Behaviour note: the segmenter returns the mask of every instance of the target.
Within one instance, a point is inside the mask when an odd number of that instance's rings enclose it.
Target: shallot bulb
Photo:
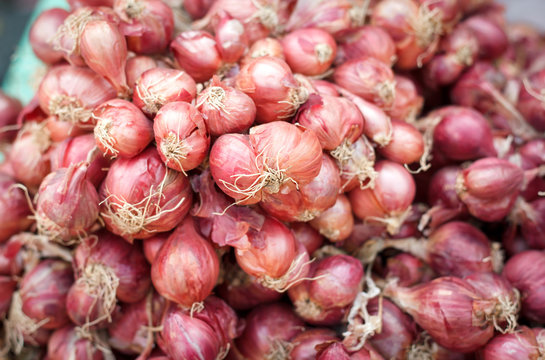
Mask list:
[[[538,322],[543,322],[545,319],[545,301],[544,297],[545,291],[545,275],[542,273],[545,265],[545,255],[542,251],[528,250],[516,254],[507,261],[503,270],[502,274],[510,283],[520,291],[522,308],[520,313],[526,318]]]
[[[494,337],[482,350],[482,356],[483,360],[507,360],[530,359],[538,359],[544,355],[542,340],[539,336],[542,336],[541,331],[535,331],[539,329],[531,329],[525,326],[523,326],[518,329],[516,333],[504,334],[500,334]]]
[[[378,148],[379,153],[389,160],[402,164],[410,164],[419,161],[425,153],[425,140],[423,136],[416,128],[416,127],[404,121],[392,120],[392,137],[390,142],[383,147]]]
[[[290,230],[284,225],[277,220],[268,216],[259,231],[251,231],[247,234],[249,245],[237,245],[235,250],[236,260],[240,267],[248,274],[257,278],[261,285],[281,292],[285,291],[290,287],[303,280],[308,272],[309,256],[303,246],[298,244]]]
[[[55,171],[61,168],[68,168],[81,162],[86,161],[89,155],[96,145],[95,139],[93,134],[88,134],[69,138],[57,145],[51,154],[51,169]],[[89,181],[96,187],[98,187],[106,175],[110,162],[106,157],[97,155],[92,159],[90,160],[86,176]]]
[[[75,324],[82,326],[84,330],[88,331],[93,328],[103,328],[111,321],[116,307],[117,299],[124,302],[131,303],[137,302],[146,296],[151,284],[149,274],[151,269],[140,248],[129,244],[121,238],[107,232],[101,232],[96,236],[85,239],[75,250],[73,262],[76,274],[76,281],[69,291],[66,302],[68,315]]]
[[[229,134],[222,135],[213,145],[210,154],[210,169],[216,183],[221,190],[241,203],[251,204],[259,202],[266,193],[273,194],[277,193],[282,189],[292,189],[309,183],[319,174],[322,163],[322,150],[318,139],[312,131],[284,122],[274,122],[253,127],[249,130],[249,135]]]
[[[197,107],[202,115],[210,135],[215,136],[219,136],[228,133],[236,133],[245,132],[254,122],[256,115],[256,108],[255,104],[251,98],[243,92],[221,82],[218,77],[214,76],[209,87],[205,88],[199,95],[197,99]]]
[[[242,67],[236,78],[236,88],[250,96],[255,103],[257,112],[256,121],[263,123],[272,122],[278,120],[289,118],[295,114],[298,107],[306,101],[308,97],[308,90],[299,84],[287,63],[281,59],[275,57],[267,56],[257,58]]]
[[[361,188],[373,187],[377,173],[374,169],[375,161],[375,151],[372,145],[366,137],[363,135],[352,143],[345,142],[340,146],[330,153],[337,161],[341,178],[341,191],[347,192],[359,186]]]
[[[375,168],[378,173],[374,184],[374,188],[361,189],[357,188],[351,191],[349,195],[350,200],[354,213],[358,218],[371,222],[376,222],[385,226],[387,231],[391,234],[396,234],[409,214],[415,195],[415,184],[414,180],[408,171],[400,165],[390,161],[384,160],[376,163]]]
[[[135,105],[148,115],[153,116],[167,103],[179,101],[190,102],[195,98],[196,92],[196,83],[185,71],[157,67],[145,71],[138,79],[135,84],[133,101]]]
[[[0,243],[6,242],[11,236],[27,229],[33,222],[29,217],[32,213],[24,193],[22,190],[17,188],[16,181],[10,176],[0,171],[0,217],[2,220],[0,223]]]
[[[242,356],[248,360],[271,359],[282,357],[286,355],[292,339],[304,330],[304,322],[293,313],[289,306],[279,303],[269,305],[263,305],[253,309],[246,317],[246,326],[243,333],[236,341],[236,347]]]
[[[44,112],[48,115],[56,116],[59,121],[63,121],[75,126],[83,126],[92,124],[92,112],[95,107],[107,101],[116,97],[116,92],[106,80],[90,69],[66,65],[62,65],[53,68],[46,74],[42,81],[38,90],[38,97],[40,106]]]
[[[319,324],[324,322],[321,317],[329,311],[346,307],[353,303],[357,295],[361,290],[361,284],[363,277],[363,268],[360,262],[356,258],[346,255],[334,255],[325,258],[311,265],[310,280],[306,280],[289,290],[288,293],[295,307],[297,314],[307,321],[313,324]]]
[[[332,242],[339,242],[344,240],[349,237],[353,230],[354,224],[354,218],[352,214],[352,206],[347,196],[341,194],[337,196],[334,205],[324,211],[310,222],[310,225],[317,230],[325,237]]]
[[[544,233],[545,235],[545,198],[538,199],[531,202],[527,202],[519,197],[515,203],[509,218],[513,226],[519,225],[521,234],[527,244],[530,248],[539,249],[545,248]]]
[[[167,232],[163,232],[156,235],[143,241],[143,251],[146,258],[150,264],[154,264],[153,263],[158,252],[162,246],[167,240],[171,233]]]
[[[507,48],[508,44],[508,39],[506,33],[500,26],[490,19],[481,15],[476,15],[470,17],[463,22],[463,26],[467,27],[474,35],[477,38],[479,51],[479,57],[484,58],[495,59],[503,54]]]
[[[374,258],[377,252],[385,248],[393,248],[408,252],[418,257],[424,261],[438,274],[442,276],[448,275],[461,277],[470,275],[475,272],[485,272],[500,271],[502,264],[501,253],[496,245],[491,245],[485,234],[472,225],[463,222],[453,221],[439,227],[432,232],[428,240],[411,238],[405,239],[379,240],[371,240],[365,243],[359,254],[365,262]]]
[[[413,79],[406,76],[396,74],[394,77],[395,81],[395,98],[391,108],[386,110],[388,115],[394,120],[404,121],[410,123],[414,122],[421,112],[424,102],[420,89]]]
[[[51,335],[47,344],[47,358],[51,360],[79,359],[84,360],[106,360],[111,359],[113,355],[107,344],[105,337],[97,334],[93,334],[89,337],[81,336],[76,327],[72,325],[69,325],[57,330]]]
[[[512,316],[511,312],[497,313],[497,307],[501,306],[497,299],[487,299],[480,296],[476,289],[471,286],[467,281],[453,277],[441,277],[432,281],[409,288],[404,288],[393,285],[385,288],[385,295],[389,296],[396,305],[413,317],[416,323],[425,330],[440,345],[452,351],[465,352],[472,352],[484,345],[493,337],[495,327],[502,321],[508,316]]]
[[[16,99],[6,94],[0,90],[0,143],[7,141],[12,141],[15,137],[17,132],[16,131],[19,127],[15,128],[11,128],[17,123],[19,117],[23,118],[24,114],[21,103]],[[30,105],[35,101],[31,101],[26,108],[33,105]]]
[[[28,187],[34,188],[38,186],[49,172],[51,167],[49,153],[52,142],[44,123],[28,122],[20,129],[9,153],[9,159],[15,179]]]
[[[126,76],[125,67],[127,59],[127,45],[124,37],[118,29],[118,25],[106,20],[98,19],[87,22],[80,36],[80,49],[81,55],[88,67],[109,81],[116,90],[119,96],[126,97],[129,93]]]
[[[137,81],[144,72],[151,69],[158,67],[157,61],[153,58],[149,56],[142,55],[140,56],[134,56],[127,59],[127,62],[125,67],[126,71],[127,83],[130,89],[134,89]]]
[[[172,42],[170,47],[179,66],[193,78],[197,82],[204,82],[208,80],[219,70],[222,63],[221,55],[216,45],[216,41],[212,35],[204,31],[188,31],[180,33]]]
[[[322,158],[322,165],[319,174],[310,183],[299,186],[299,189],[285,192],[281,191],[275,194],[267,194],[264,198],[260,205],[266,212],[280,220],[287,221],[310,221],[323,212],[335,205],[337,197],[341,188],[341,181],[338,169],[333,159],[325,153]]]
[[[2,275],[0,277],[0,316],[5,319],[5,316],[10,307],[10,304],[12,300],[12,297],[17,287],[17,281],[10,276],[6,276]]]
[[[395,99],[395,87],[394,74],[390,67],[379,60],[371,57],[366,57],[348,61],[336,68],[334,75],[335,83],[349,91],[378,106],[383,109],[391,108]]]
[[[153,139],[153,124],[135,105],[128,101],[120,99],[115,99],[106,102],[97,107],[93,112],[93,117],[96,121],[96,125],[94,129],[94,134],[97,145],[104,155],[111,158],[120,157],[130,158],[135,156],[142,152],[150,143]]]
[[[211,292],[217,281],[219,270],[219,260],[211,244],[197,233],[193,219],[189,216],[169,237],[158,252],[153,262],[151,275],[154,286],[161,295],[185,308],[190,308],[196,303],[202,302]]]
[[[421,260],[417,257],[408,253],[403,252],[387,259],[384,273],[385,273],[384,277],[388,279],[398,278],[398,283],[402,286],[410,286],[429,280],[435,275],[431,269]]]
[[[174,30],[174,17],[172,9],[162,1],[158,0],[114,0],[112,7],[121,20],[120,29],[127,39],[127,45],[129,50],[139,54],[149,54],[162,53],[166,49],[172,38]]]
[[[545,87],[545,69],[523,78],[523,86],[520,92],[517,104],[517,108],[528,122],[532,126],[538,131],[545,131],[545,113],[543,110],[543,105],[545,98],[543,95],[543,90]]]
[[[366,25],[344,33],[340,36],[338,52],[336,62],[341,63],[346,61],[369,56],[377,59],[388,65],[392,65],[396,59],[396,49],[395,44],[390,35],[380,27],[371,25]]]
[[[285,60],[283,49],[281,42],[275,38],[267,37],[256,41],[252,44],[248,51],[241,60],[241,66],[244,66],[252,61],[257,58],[264,57],[276,57],[280,59]]]
[[[227,15],[228,16],[223,17],[215,27],[215,37],[217,46],[223,61],[227,63],[236,63],[244,54],[248,50],[249,40],[242,22]]]
[[[330,34],[323,30],[315,28],[306,28],[292,31],[282,39],[282,43],[286,60],[288,64],[294,72],[309,76],[314,76],[324,73],[332,64],[336,56],[337,48],[335,40]]]
[[[317,328],[304,331],[293,338],[291,342],[294,346],[290,352],[290,359],[295,360],[308,360],[316,358],[317,352],[316,347],[322,344],[338,340],[335,332],[326,328]]]
[[[43,323],[42,327],[46,329],[56,329],[68,324],[70,321],[66,312],[66,296],[74,280],[71,264],[60,260],[45,260],[41,262],[23,277],[19,291],[22,303],[22,311],[29,317],[38,323]]]
[[[495,158],[484,158],[475,162],[466,169],[460,172],[456,181],[456,191],[459,197],[467,207],[470,213],[477,218],[484,221],[497,221],[505,217],[511,210],[522,186],[523,180],[523,171],[517,166],[512,164],[506,160]]]
[[[192,194],[189,182],[185,175],[166,168],[155,148],[150,147],[131,159],[120,158],[113,163],[99,191],[101,202],[101,214],[109,230],[131,242],[136,238],[143,239],[151,237],[157,232],[169,231],[181,222],[189,210],[191,203]]]
[[[216,0],[187,0],[183,2],[184,9],[190,14],[193,19],[199,19],[203,17],[207,12],[215,1]]]
[[[186,102],[172,102],[162,107],[157,114],[154,120],[153,129],[157,146],[157,151],[168,168],[183,172],[191,170],[197,167],[202,163],[208,152],[210,141],[203,118],[197,109],[192,105]]]
[[[42,12],[34,21],[30,29],[29,37],[33,52],[40,60],[47,64],[54,64],[60,61],[63,57],[62,52],[55,50],[52,41],[56,34],[59,27],[63,24],[65,20],[70,14],[66,10],[59,8],[54,8]]]
[[[321,247],[324,241],[323,237],[315,230],[308,224],[303,222],[294,222],[290,224],[290,228],[295,237],[297,241],[303,245],[309,254],[312,254]]]

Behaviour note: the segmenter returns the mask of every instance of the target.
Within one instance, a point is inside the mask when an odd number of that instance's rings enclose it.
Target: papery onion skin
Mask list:
[[[314,229],[308,224],[303,222],[294,222],[290,224],[290,228],[296,240],[304,246],[309,254],[313,254],[315,251],[321,247],[324,241],[323,237]]]
[[[129,158],[136,156],[144,150],[150,143],[153,139],[153,124],[134,104],[128,101],[120,99],[116,99],[105,102],[93,110],[93,118],[97,121],[94,132],[96,143],[104,155],[108,156],[112,158],[119,156]]]
[[[210,141],[203,118],[197,109],[191,104],[184,102],[172,102],[162,107],[157,114],[154,120],[153,129],[157,146],[158,152],[162,159],[169,168],[183,172],[191,170],[199,166],[203,161],[207,155]]]
[[[275,38],[267,37],[256,41],[251,45],[248,51],[241,60],[241,66],[244,66],[251,62],[255,59],[261,57],[269,56],[276,57],[280,59],[285,60],[283,49],[281,42]]]
[[[78,163],[86,160],[89,154],[94,148],[96,145],[93,133],[69,138],[57,145],[51,155],[51,166],[52,172],[61,168],[67,168]],[[98,155],[91,161],[87,170],[87,179],[96,187],[98,187],[106,175],[110,162],[106,157]]]
[[[215,1],[216,0],[186,0],[183,4],[186,11],[190,14],[193,19],[199,19],[203,17],[207,12]]]
[[[367,56],[373,57],[389,65],[393,64],[396,58],[396,51],[395,44],[390,35],[380,27],[372,25],[365,25],[346,32],[340,35],[339,48],[336,62],[341,63],[345,61]]]
[[[412,125],[403,121],[392,120],[392,139],[387,145],[378,148],[379,153],[388,159],[403,164],[410,164],[418,161],[423,156],[425,147],[424,139],[421,133]]]
[[[495,23],[489,19],[483,16],[475,15],[465,20],[463,24],[471,30],[478,40],[479,46],[479,54],[481,58],[489,58],[491,59],[496,58],[503,54],[507,48],[508,44],[507,36],[502,28],[501,28]]]
[[[228,133],[238,133],[245,132],[253,124],[256,114],[256,106],[252,99],[247,95],[241,91],[221,83],[217,77],[214,77],[210,86],[200,93],[197,99],[197,108],[202,114],[208,130],[212,136],[219,136]]]
[[[196,83],[185,71],[156,67],[143,72],[136,82],[133,93],[133,103],[148,115],[152,116],[158,112],[161,107],[170,102],[181,101],[190,102],[195,98],[196,92]]]
[[[153,58],[149,56],[143,55],[138,56],[128,57],[125,67],[126,75],[127,79],[127,83],[130,89],[134,89],[136,83],[142,74],[148,70],[158,67],[157,61]]]
[[[415,285],[424,281],[428,278],[435,275],[427,266],[424,262],[415,256],[408,253],[402,253],[388,258],[386,263],[385,274],[385,278],[397,278],[400,285],[405,287]]]
[[[53,46],[51,42],[56,33],[58,28],[64,23],[64,21],[69,14],[66,10],[59,8],[54,8],[42,12],[34,21],[30,29],[29,37],[33,52],[40,60],[47,64],[55,64],[64,58],[62,52],[54,50]]]
[[[19,117],[23,117],[24,113],[20,101],[8,95],[0,90],[0,143],[6,141],[11,141],[15,138],[16,134],[16,129],[9,131],[7,127],[15,125]],[[32,102],[27,105],[27,107],[31,106]]]
[[[80,337],[77,333],[76,327],[72,325],[68,325],[55,331],[50,337],[47,344],[47,358],[50,360],[63,360],[72,358],[84,360],[107,360],[111,354],[110,350],[107,348],[101,347],[96,343],[90,340]]]
[[[507,261],[502,272],[503,276],[514,286],[520,291],[522,308],[520,313],[526,318],[538,322],[545,322],[545,309],[544,304],[545,275],[542,273],[545,268],[545,255],[542,251],[532,250],[528,250],[516,254]]]
[[[517,108],[525,118],[529,124],[533,126],[538,131],[545,131],[545,114],[543,110],[543,99],[540,95],[540,93],[545,86],[545,70],[540,71],[532,74],[531,73],[523,83],[523,87],[520,91],[519,97],[517,103]]]
[[[197,82],[203,82],[209,80],[219,69],[222,63],[221,56],[217,48],[215,39],[208,33],[204,31],[188,31],[180,34],[172,41],[170,47],[179,66],[185,71]]]
[[[323,328],[318,328],[314,329],[311,329],[301,333],[294,337],[291,341],[294,345],[294,346],[290,353],[290,360],[309,360],[314,359],[317,354],[316,346],[331,341],[339,340],[338,339],[335,332],[329,329]]]
[[[337,198],[335,204],[323,212],[317,217],[310,222],[310,225],[317,230],[325,237],[329,240],[335,242],[345,240],[352,232],[354,224],[354,219],[352,213],[352,207],[350,201],[346,196],[341,194]]]
[[[497,335],[481,350],[483,360],[507,360],[530,359],[538,359],[542,355],[540,349],[540,344],[537,340],[533,330],[525,326],[523,326],[518,329],[516,333],[502,334]]]
[[[123,237],[131,243],[134,238],[143,239],[151,237],[157,232],[169,231],[181,222],[190,209],[192,196],[190,185],[186,176],[180,173],[169,170],[165,167],[159,155],[154,147],[149,147],[132,159],[119,158],[112,165],[99,191],[101,202],[101,214],[109,230]],[[127,213],[127,209],[136,208],[135,212]],[[131,174],[130,178],[126,174]],[[121,177],[123,181],[119,181]]]
[[[433,228],[449,220],[461,217],[467,214],[467,210],[465,206],[458,197],[456,193],[455,186],[457,177],[461,169],[457,166],[446,166],[435,173],[432,177],[428,188],[427,201],[432,207],[428,213],[431,216],[430,227]]]
[[[171,234],[168,232],[163,232],[156,235],[143,241],[143,248],[144,254],[149,263],[153,264],[155,258],[158,252],[162,246],[166,241]]]
[[[65,306],[67,293],[74,280],[71,265],[63,261],[49,260],[45,260],[41,262],[23,277],[19,291],[23,305],[22,309],[25,314],[37,322],[48,320],[41,326],[46,329],[56,329],[68,324],[70,321],[66,312]]]
[[[282,40],[286,61],[295,73],[300,73],[304,75],[311,76],[318,75],[325,72],[332,64],[337,52],[337,46],[334,38],[328,33],[323,30],[315,28],[307,28],[295,30],[286,35]]]
[[[181,305],[185,308],[189,308],[195,303],[203,301],[211,292],[215,285],[219,274],[219,260],[211,245],[197,233],[193,219],[189,216],[169,237],[158,252],[153,262],[151,275],[154,286],[162,296]]]
[[[324,30],[332,34],[336,34],[357,25],[363,25],[363,19],[357,16],[358,5],[346,0],[337,0],[324,2],[320,1],[305,0],[303,1],[298,1],[286,25],[286,29],[289,31],[300,28],[316,27]]]
[[[0,171],[0,217],[2,220],[0,223],[0,243],[6,242],[11,236],[27,229],[34,221],[28,217],[31,215],[31,211],[24,193],[21,189],[16,188],[16,181],[10,176]]]
[[[274,354],[277,346],[290,341],[293,337],[302,332],[304,324],[302,320],[297,317],[288,306],[280,303],[268,305],[263,305],[253,309],[246,318],[246,327],[243,333],[236,341],[236,345],[241,354],[249,360],[256,360],[265,358]]]
[[[231,18],[230,16],[224,16],[215,27],[214,29],[217,46],[223,61],[227,63],[236,63],[244,54],[248,50],[249,41],[243,25],[239,20]]]

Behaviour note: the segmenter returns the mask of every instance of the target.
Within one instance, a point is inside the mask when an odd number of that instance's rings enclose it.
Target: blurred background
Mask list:
[[[4,80],[5,74],[12,58],[14,52],[24,32],[25,28],[38,1],[50,4],[54,3],[57,4],[64,2],[61,0],[0,0],[0,39],[2,46],[0,46],[0,83]],[[543,20],[543,15],[545,12],[545,0],[497,0],[502,3],[507,7],[507,18],[511,21],[523,21],[528,22],[545,29],[545,24]]]

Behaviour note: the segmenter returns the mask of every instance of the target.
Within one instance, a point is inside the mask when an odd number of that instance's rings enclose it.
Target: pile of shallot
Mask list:
[[[545,359],[545,37],[531,26],[506,24],[503,6],[488,0],[68,0],[70,11],[58,8],[44,11],[31,26],[30,41],[36,56],[48,66],[32,101],[24,105],[0,92],[0,148],[5,158],[0,167],[0,357],[10,359],[149,360],[460,359]]]

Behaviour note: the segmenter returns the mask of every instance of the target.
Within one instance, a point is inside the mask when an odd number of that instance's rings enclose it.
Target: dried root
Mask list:
[[[99,142],[107,151],[111,156],[112,159],[116,158],[119,154],[119,150],[116,149],[116,142],[114,137],[109,133],[113,125],[113,121],[111,119],[97,118],[92,116],[98,120],[94,130],[95,139],[99,141]]]
[[[339,166],[339,171],[340,175],[351,179],[355,177],[359,180],[360,185],[360,189],[374,188],[375,182],[378,175],[374,168],[374,159],[370,159],[366,157],[359,157],[354,156],[354,150],[351,143],[346,139],[335,150],[330,151],[330,155],[336,160]],[[349,182],[348,180],[342,187],[346,186]],[[371,146],[366,139],[366,145]],[[351,171],[346,170],[351,168]]]
[[[290,354],[293,349],[295,345],[283,340],[275,339],[272,344],[271,349],[265,356],[265,360],[286,360],[290,358]]]
[[[89,8],[89,9],[73,13],[67,17],[62,25],[57,30],[57,32],[51,41],[53,45],[54,50],[62,52],[69,56],[73,54],[79,54],[79,40],[84,29],[87,23],[95,18],[92,14],[93,10]],[[66,37],[71,40],[66,43],[71,43],[71,47],[67,48],[63,46],[65,42],[61,41]]]
[[[311,280],[310,281],[319,279],[320,277],[310,278],[302,277],[303,270],[311,263],[316,259],[308,261],[304,261],[307,254],[303,253],[293,260],[290,266],[284,275],[279,278],[273,278],[267,275],[264,276],[258,279],[258,283],[265,287],[266,287],[281,293],[286,292],[289,288],[302,282],[306,280]]]
[[[49,103],[49,113],[56,116],[58,120],[81,126],[85,124],[92,116],[92,110],[85,107],[77,98],[59,94],[53,97]]]
[[[319,63],[322,64],[326,63],[331,57],[333,50],[328,44],[324,43],[320,43],[315,46],[314,51]]]
[[[279,21],[276,9],[270,6],[264,5],[258,0],[251,0],[253,5],[258,9],[251,17],[246,20],[246,22],[250,22],[255,19],[258,19],[261,24],[274,33],[278,32],[279,25]]]
[[[401,227],[406,220],[410,216],[412,209],[410,205],[405,211],[398,213],[394,213],[388,216],[384,217],[379,217],[371,216],[365,218],[364,222],[369,222],[369,221],[383,224],[386,228],[387,232],[391,235],[394,235],[398,233]]]
[[[497,299],[497,303],[493,309],[493,312],[486,314],[486,320],[494,325],[495,329],[503,334],[509,333],[513,333],[516,329],[518,325],[517,320],[520,307],[520,294],[518,290],[514,288],[514,300],[509,296],[499,296]],[[505,326],[500,325],[505,323]]]
[[[434,349],[435,343],[432,343],[429,335],[424,333],[420,341],[413,343],[407,352],[406,357],[407,360],[434,360]]]
[[[228,114],[229,112],[226,110],[224,102],[226,97],[226,91],[221,87],[217,86],[213,86],[208,88],[205,96],[198,102],[197,107],[199,107],[206,102],[209,105],[215,109],[224,112]]]

